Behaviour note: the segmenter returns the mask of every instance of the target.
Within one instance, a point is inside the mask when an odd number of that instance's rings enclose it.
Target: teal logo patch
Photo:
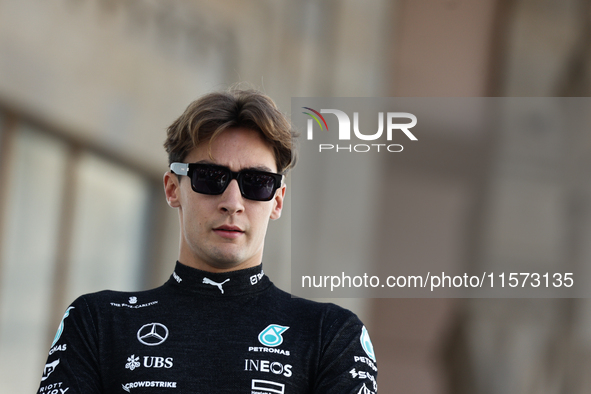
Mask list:
[[[361,346],[362,344],[363,349],[370,358],[375,362],[376,360],[373,346],[368,333],[367,329],[363,325],[362,332],[360,338]]]
[[[64,330],[64,321],[69,315],[70,310],[75,308],[73,307],[69,307],[65,312],[63,317],[61,321],[51,346],[52,347],[58,342]]]
[[[275,324],[271,324],[266,328],[259,334],[258,339],[260,343],[266,346],[273,347],[279,346],[283,342],[283,338],[281,334],[290,328],[288,327]]]

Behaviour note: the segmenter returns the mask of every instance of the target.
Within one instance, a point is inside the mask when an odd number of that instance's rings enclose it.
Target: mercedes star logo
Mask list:
[[[139,341],[141,343],[148,346],[156,346],[162,344],[167,338],[169,333],[167,327],[162,324],[158,323],[150,323],[143,326],[138,330],[137,334],[137,338]]]

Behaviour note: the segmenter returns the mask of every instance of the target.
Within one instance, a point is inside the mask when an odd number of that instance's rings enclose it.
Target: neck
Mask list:
[[[241,295],[252,294],[266,289],[272,284],[262,271],[262,265],[242,270],[235,270],[231,272],[219,272],[215,273],[192,268],[178,262],[176,263],[175,270],[168,282],[168,284],[181,290],[216,297],[228,297]]]

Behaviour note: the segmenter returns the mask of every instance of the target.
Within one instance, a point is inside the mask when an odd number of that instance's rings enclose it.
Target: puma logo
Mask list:
[[[226,283],[226,282],[230,280],[230,278],[227,279],[221,283],[217,283],[206,277],[204,278],[202,283],[217,286],[220,290],[223,295],[224,293],[224,289],[223,291],[222,285]]]

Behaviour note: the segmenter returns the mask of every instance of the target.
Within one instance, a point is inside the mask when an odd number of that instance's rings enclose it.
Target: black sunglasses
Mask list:
[[[218,195],[223,193],[233,179],[237,180],[242,196],[247,199],[259,201],[268,201],[273,198],[277,189],[281,186],[283,175],[275,173],[251,169],[244,169],[238,172],[235,172],[226,167],[212,164],[196,163],[172,163],[170,167],[171,171],[178,175],[186,175],[190,177],[192,190],[200,194],[214,195]]]

